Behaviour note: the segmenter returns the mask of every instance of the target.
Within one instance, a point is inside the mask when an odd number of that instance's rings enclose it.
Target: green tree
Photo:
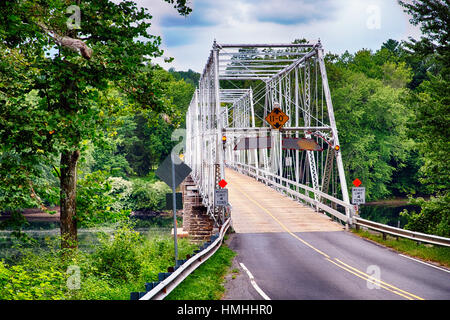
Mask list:
[[[2,153],[16,158],[20,177],[24,180],[35,172],[31,170],[37,163],[45,161],[49,154],[60,154],[59,167],[62,247],[77,247],[76,201],[77,165],[83,148],[82,140],[97,140],[108,116],[125,106],[110,105],[104,91],[111,86],[120,87],[134,107],[157,113],[163,112],[170,113],[161,94],[161,89],[151,76],[151,72],[143,67],[153,58],[163,54],[159,48],[161,39],[149,33],[151,15],[146,9],[140,8],[132,1],[123,1],[116,3],[106,0],[91,0],[70,2],[62,0],[36,1],[26,0],[4,1],[0,5],[0,66],[1,70],[0,99],[2,110],[0,120],[0,134]],[[81,25],[75,28],[68,23],[67,6],[75,3],[81,11]],[[185,0],[170,1],[182,15],[190,12]],[[37,95],[33,102],[26,99],[32,94]],[[13,161],[8,160],[7,165],[14,165]]]
[[[171,140],[171,136],[174,129],[184,126],[185,118],[185,114],[191,100],[195,87],[189,83],[180,78],[177,81],[173,74],[161,69],[153,70],[153,75],[163,89],[163,94],[168,105],[172,106],[170,114],[162,114],[155,117],[149,117],[141,112],[126,116],[121,119],[125,125],[121,128],[117,129],[117,152],[126,158],[130,166],[137,175],[141,177],[146,176],[151,170],[156,168],[170,153],[172,148],[177,142]]]
[[[432,61],[432,65],[429,68],[424,81],[416,87],[411,103],[415,114],[415,121],[411,127],[410,134],[418,143],[420,154],[423,160],[423,164],[420,169],[422,183],[426,185],[429,192],[436,195],[428,201],[419,198],[412,201],[421,206],[421,212],[417,214],[407,214],[409,221],[406,227],[412,229],[427,232],[435,233],[446,236],[450,235],[450,216],[449,212],[450,202],[449,192],[450,168],[449,144],[448,137],[449,133],[450,111],[449,75],[450,69],[449,33],[450,9],[448,1],[414,0],[410,2],[398,1],[412,17],[410,21],[413,25],[419,25],[422,32],[421,38],[417,40],[411,38],[404,44],[412,51],[411,55],[416,60]]]
[[[398,0],[399,4],[404,7],[405,12],[411,15],[410,21],[414,26],[419,26],[422,32],[421,38],[417,40],[410,37],[408,42],[405,43],[415,54],[423,58],[431,55],[435,55],[437,59],[442,65],[444,69],[443,76],[448,80],[448,73],[450,66],[449,34],[450,30],[450,4],[448,0],[420,0],[404,1]]]
[[[343,71],[343,77],[338,87],[333,90],[333,100],[342,149],[346,173],[351,180],[357,177],[362,180],[367,188],[367,195],[369,199],[376,199],[391,195],[390,185],[394,172],[398,169],[392,164],[396,162],[402,163],[407,158],[407,150],[412,143],[406,136],[407,123],[410,113],[405,103],[402,102],[402,97],[405,93],[405,88],[399,89],[384,85],[383,81],[369,78],[362,73],[357,73],[350,71]]]

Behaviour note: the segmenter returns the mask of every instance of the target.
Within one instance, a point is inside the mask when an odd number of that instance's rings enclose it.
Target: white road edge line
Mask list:
[[[425,262],[408,256],[407,255],[399,254],[401,256],[415,261],[429,266],[445,272],[450,273],[450,271],[443,268],[441,268],[431,264]]]
[[[247,273],[250,279],[250,281],[252,285],[259,294],[266,300],[271,300],[257,284],[254,279],[254,278],[252,274],[246,267],[243,263],[240,263],[240,265]]]

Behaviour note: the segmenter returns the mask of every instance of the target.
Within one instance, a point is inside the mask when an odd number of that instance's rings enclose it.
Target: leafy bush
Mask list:
[[[132,209],[136,211],[141,210],[150,210],[155,211],[164,210],[166,203],[165,202],[166,193],[169,193],[171,190],[165,183],[160,181],[152,182],[148,182],[137,179],[133,181],[133,189],[130,198],[130,205]]]
[[[4,260],[0,261],[0,300],[47,300],[64,299],[66,275],[63,271],[64,267],[61,262],[60,255],[51,250],[43,252],[38,255],[30,248],[26,249],[22,248],[20,254],[19,261],[13,265],[8,265]]]
[[[406,229],[446,237],[450,237],[450,193],[447,192],[445,195],[435,197],[431,197],[429,201],[427,201],[422,198],[410,199],[410,203],[421,207],[421,212],[417,213],[413,211],[409,213],[406,209],[400,214],[403,216],[407,216],[408,222],[405,226]]]
[[[85,177],[79,180],[77,186],[77,219],[80,226],[92,226],[99,223],[108,222],[115,222],[123,220],[129,215],[130,211],[123,208],[123,206],[119,203],[120,197],[113,193],[120,193],[119,191],[112,189],[111,183],[113,182],[108,177],[107,173],[103,171],[97,171],[85,175]]]
[[[114,197],[116,201],[112,203],[111,207],[114,211],[118,212],[124,210],[130,209],[129,198],[132,192],[132,182],[119,177],[111,177],[108,179],[111,187],[111,189],[107,194]]]
[[[26,300],[37,300],[64,299],[64,294],[63,285],[65,276],[62,272],[54,268],[50,268],[49,270],[28,270],[26,265],[17,265],[7,268],[3,261],[0,261],[0,299],[5,300],[11,300],[15,299]]]
[[[139,251],[139,245],[143,240],[141,235],[137,232],[133,230],[128,226],[123,226],[117,230],[112,238],[104,238],[100,247],[96,252],[94,256],[94,262],[99,274],[108,274],[109,277],[120,282],[126,282],[134,279],[139,273],[141,267],[141,263]]]

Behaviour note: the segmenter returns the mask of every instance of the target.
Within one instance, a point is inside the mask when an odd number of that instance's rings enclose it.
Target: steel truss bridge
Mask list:
[[[186,118],[186,162],[192,169],[191,176],[197,184],[205,206],[218,225],[224,222],[229,210],[214,206],[214,190],[219,188],[218,182],[225,177],[225,166],[247,174],[289,196],[308,204],[317,210],[329,214],[348,226],[352,224],[354,209],[350,203],[337,130],[324,59],[324,51],[321,43],[275,44],[220,44],[215,41],[188,110]],[[274,106],[279,106],[289,119],[281,129],[273,129],[265,119]],[[317,151],[289,148],[288,139],[300,139],[315,140]],[[252,140],[257,146],[240,149],[235,147],[242,139]],[[261,141],[268,141],[263,147]]]

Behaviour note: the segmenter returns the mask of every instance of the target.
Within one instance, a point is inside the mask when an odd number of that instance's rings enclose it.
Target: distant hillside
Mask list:
[[[198,73],[190,69],[187,71],[177,71],[173,68],[170,68],[168,71],[174,76],[176,80],[178,80],[182,79],[191,84],[195,87],[197,87],[200,77],[200,73]]]

